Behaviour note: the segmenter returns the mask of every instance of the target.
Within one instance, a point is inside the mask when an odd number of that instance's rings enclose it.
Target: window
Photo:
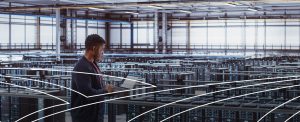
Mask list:
[[[26,35],[25,42],[23,43],[28,43],[32,44],[36,43],[36,26],[34,25],[26,25],[25,37]]]
[[[123,27],[122,32],[122,41],[123,45],[130,45],[130,43],[131,37],[130,39],[131,34],[130,31],[131,33],[130,29],[130,25],[128,24],[122,24],[122,29]]]
[[[12,34],[11,39],[12,46],[14,44],[24,44],[25,42],[25,26],[23,25],[16,24],[12,24],[11,27],[12,31],[11,29],[11,36]]]
[[[9,20],[9,15],[4,14],[0,14],[0,23],[4,22],[8,22]]]
[[[190,35],[191,45],[205,45],[206,43],[206,21],[193,21],[189,24],[191,24],[190,27],[191,25]]]
[[[56,32],[56,27],[47,25],[41,25],[40,30],[40,40],[41,44],[48,44],[52,45],[50,44],[55,44],[56,42],[56,36],[55,38]]]
[[[9,31],[6,30],[10,27],[9,26],[8,24],[0,24],[0,36],[1,34],[0,38],[0,42],[3,44],[8,44],[9,42]]]
[[[119,23],[115,23],[111,25],[110,35],[111,39],[111,44],[119,45],[120,43],[120,24]]]
[[[187,26],[186,28],[187,24],[185,23],[173,23],[172,26],[172,44],[175,45],[186,45],[187,33]]]
[[[225,31],[224,27],[225,27],[224,21],[218,20],[220,21],[212,20],[210,22],[209,20],[208,27],[208,44],[211,45],[215,45],[220,46],[225,45]]]
[[[79,43],[77,44],[82,43],[84,44],[86,36],[85,33],[86,33],[85,28],[79,27],[77,27],[77,42],[75,43]]]
[[[240,24],[243,24],[241,20],[228,20],[227,23],[227,39],[228,45],[233,45],[231,46],[239,45],[241,44],[242,38],[241,31],[242,33],[243,28],[240,28],[243,26]]]
[[[284,25],[283,21],[275,20],[267,20],[267,31],[266,35],[267,41],[266,39],[267,43],[267,46],[278,46],[278,49],[279,47],[284,45],[284,28],[283,24]]]

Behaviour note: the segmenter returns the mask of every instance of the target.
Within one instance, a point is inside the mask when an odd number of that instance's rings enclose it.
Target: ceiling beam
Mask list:
[[[0,8],[1,11],[10,11],[29,10],[35,10],[42,9],[40,10],[51,9],[77,9],[93,7],[99,7],[108,8],[112,6],[119,6],[117,7],[124,6],[133,5],[140,6],[144,5],[146,6],[158,4],[156,5],[165,5],[176,4],[183,3],[181,4],[194,3],[214,3],[209,0],[200,0],[202,1],[196,0],[183,0],[185,1],[179,0],[174,0],[172,1],[160,1],[142,2],[129,2],[111,3],[102,3],[84,4],[59,4],[43,5],[39,5],[20,7],[8,7]],[[228,2],[228,0],[219,0],[217,1],[213,1],[216,2]],[[260,1],[258,0],[251,0],[252,2],[256,1]],[[23,4],[27,4],[25,1]]]

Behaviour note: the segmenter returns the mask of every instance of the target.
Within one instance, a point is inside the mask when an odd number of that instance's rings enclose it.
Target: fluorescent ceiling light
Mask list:
[[[181,10],[180,11],[180,12],[187,13],[191,14],[192,12],[191,11]]]
[[[235,7],[239,5],[242,5],[238,2],[226,2],[228,3],[224,3],[229,6]]]
[[[232,7],[236,7],[236,5],[232,3],[227,3],[225,4]]]
[[[246,10],[257,12],[258,10],[250,8]]]
[[[295,10],[300,9],[300,7],[296,6],[294,7],[272,7],[273,10],[281,10],[279,9],[288,10]]]
[[[162,9],[162,7],[151,5],[147,6],[147,7],[159,9]]]
[[[213,10],[210,12],[222,13],[224,11],[220,10]]]
[[[131,14],[138,14],[140,13],[132,12],[126,12],[124,13]]]
[[[232,20],[241,19],[237,17],[220,17],[217,19],[221,19]]]
[[[93,10],[104,11],[106,9],[97,8],[93,7],[89,7],[89,9]]]

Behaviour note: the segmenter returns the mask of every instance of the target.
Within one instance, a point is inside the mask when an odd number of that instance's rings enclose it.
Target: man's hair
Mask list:
[[[92,35],[88,35],[85,41],[85,46],[86,50],[92,50],[95,46],[97,46],[95,47],[100,46],[106,43],[104,39],[103,38],[96,34],[90,34]]]

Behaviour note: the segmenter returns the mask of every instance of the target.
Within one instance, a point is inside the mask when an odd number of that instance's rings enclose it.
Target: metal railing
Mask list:
[[[250,50],[256,51],[260,51],[264,50],[269,51],[287,51],[291,50],[294,51],[299,50],[300,52],[300,46],[291,45],[287,46],[279,45],[265,45],[267,46],[261,45],[220,45],[207,45],[193,44],[189,46],[185,44],[174,44],[166,46],[166,49],[175,50],[243,50],[252,51]],[[50,43],[46,43],[40,44],[41,45],[26,43],[28,44],[16,43],[10,45],[6,43],[0,43],[0,50],[55,50],[57,46],[53,43],[49,44]],[[77,43],[73,44],[61,45],[61,49],[72,50],[83,50],[85,47],[84,43]],[[151,49],[155,49],[154,45],[148,44],[133,44],[133,49],[138,49],[142,50],[143,49],[147,50]],[[109,49],[131,49],[131,45],[129,44],[111,44]],[[156,45],[156,49],[160,46]]]

